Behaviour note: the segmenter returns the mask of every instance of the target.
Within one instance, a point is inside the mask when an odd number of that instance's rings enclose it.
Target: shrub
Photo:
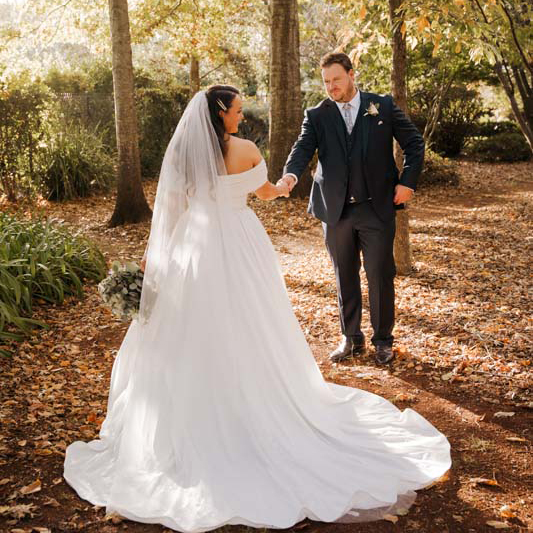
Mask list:
[[[153,177],[159,174],[164,153],[190,97],[189,87],[176,87],[164,89],[151,87],[140,88],[136,89],[136,102],[139,125],[139,142],[141,161],[141,172],[144,177]]]
[[[426,150],[425,156],[424,167],[421,177],[420,176],[419,188],[428,188],[437,185],[458,186],[459,182],[459,175],[456,168],[456,163],[439,155],[431,150]]]
[[[0,344],[20,339],[35,326],[45,326],[45,324],[31,318],[33,302],[38,299],[54,303],[61,303],[66,295],[75,295],[79,297],[83,295],[82,285],[85,280],[98,282],[106,276],[106,260],[96,246],[78,233],[73,233],[60,224],[38,218],[31,220],[21,220],[7,213],[0,213]],[[0,351],[4,356],[9,352],[0,345]]]
[[[265,151],[268,145],[269,129],[269,110],[268,105],[258,102],[246,102],[243,110],[244,118],[239,127],[239,135],[255,143],[263,153]]]
[[[529,160],[532,155],[531,151],[522,133],[514,132],[508,133],[499,133],[490,137],[484,138],[472,138],[468,144],[466,150],[468,155],[479,161],[487,162],[502,161],[506,162],[523,161]]]
[[[49,200],[62,200],[88,196],[93,192],[100,190],[108,190],[114,179],[115,174],[113,159],[106,149],[102,139],[103,134],[95,129],[91,131],[73,123],[51,125],[46,140],[39,148],[36,154],[36,172],[42,194]]]
[[[479,123],[473,126],[471,134],[472,137],[490,137],[502,133],[521,133],[519,126],[515,122],[509,121],[502,121],[498,122],[494,121],[489,121],[485,122]]]
[[[477,91],[469,90],[463,87],[456,87],[451,89],[443,104],[442,113],[433,140],[433,150],[438,153],[445,156],[455,156],[459,154],[464,146],[467,137],[472,133],[479,118],[486,114],[487,110],[482,107]]]
[[[26,194],[27,182],[24,178],[25,173],[32,175],[34,168],[34,158],[36,146],[42,134],[42,115],[48,96],[46,88],[40,84],[28,82],[23,77],[19,80],[11,80],[4,82],[0,82],[0,189],[5,193],[9,200],[14,202],[21,196]]]

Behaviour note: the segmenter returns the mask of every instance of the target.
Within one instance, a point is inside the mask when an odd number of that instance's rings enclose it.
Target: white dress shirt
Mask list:
[[[349,112],[350,111],[352,125],[355,126],[356,119],[358,114],[361,100],[360,92],[358,89],[355,95],[348,103],[350,104]],[[334,102],[336,103],[344,120],[345,115],[345,111],[343,107],[345,104],[345,102]]]

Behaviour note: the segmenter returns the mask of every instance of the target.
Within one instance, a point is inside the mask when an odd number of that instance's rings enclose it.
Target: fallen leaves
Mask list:
[[[16,519],[21,519],[27,517],[27,516],[32,517],[34,516],[34,511],[37,511],[37,506],[32,503],[27,504],[18,504],[10,506],[0,506],[0,516],[10,516]]]
[[[506,520],[527,516],[525,503],[512,507],[513,494],[525,491],[522,480],[529,434],[517,425],[532,406],[530,377],[531,361],[531,320],[527,314],[531,269],[524,245],[530,235],[532,196],[530,190],[496,198],[492,192],[506,175],[506,189],[530,179],[532,164],[482,166],[460,162],[463,181],[458,189],[420,191],[411,209],[411,240],[416,264],[412,276],[396,278],[397,295],[396,360],[394,370],[403,370],[419,389],[422,378],[438,390],[434,391],[424,385],[424,401],[411,385],[391,390],[369,358],[362,359],[363,369],[331,372],[336,381],[356,379],[361,388],[373,388],[404,407],[412,401],[435,417],[436,425],[449,437],[456,452],[460,441],[477,463],[465,463],[461,452],[454,457],[455,481],[447,485],[449,473],[437,482],[440,486],[427,495],[427,507],[417,508],[417,519],[406,517],[411,530],[424,531],[419,517],[442,506],[443,501],[434,493],[443,493],[456,482],[474,508],[478,502],[507,528]],[[75,440],[95,438],[106,410],[110,368],[126,328],[106,312],[94,287],[86,286],[84,301],[67,301],[64,306],[36,305],[36,314],[48,320],[52,328],[20,344],[15,357],[0,368],[0,386],[8,399],[0,404],[3,438],[0,442],[0,466],[13,461],[34,468],[21,477],[8,469],[0,483],[0,489],[13,495],[14,505],[2,507],[6,517],[14,518],[7,508],[28,518],[40,508],[64,520],[75,517],[72,532],[87,518],[66,505],[62,497],[70,493],[59,475],[66,445]],[[276,245],[295,312],[310,342],[329,348],[336,344],[340,334],[334,275],[318,221],[306,213],[307,200],[264,202],[251,198],[250,203]],[[108,229],[105,224],[113,208],[113,198],[94,197],[91,204],[85,201],[46,204],[51,216],[61,217],[99,242],[108,259],[138,260],[144,250],[149,222]],[[431,395],[464,390],[480,403],[465,405],[453,397],[446,400],[466,409],[451,422],[436,408]],[[476,474],[491,475],[482,461],[508,460],[513,452],[518,459],[513,466],[522,478],[498,477],[500,482]],[[458,531],[479,527],[462,509],[446,507]],[[363,328],[370,333],[365,275],[362,271],[364,307]],[[145,187],[152,202],[156,183],[146,183]],[[25,495],[15,489],[24,484],[30,492]],[[495,411],[515,414],[501,417],[491,414]],[[43,484],[38,490],[35,480],[38,475]]]

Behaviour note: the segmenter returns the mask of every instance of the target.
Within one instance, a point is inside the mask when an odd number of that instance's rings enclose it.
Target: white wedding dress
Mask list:
[[[96,441],[71,443],[66,450],[64,478],[83,499],[135,521],[161,524],[180,532],[203,532],[228,524],[244,524],[255,527],[287,528],[306,518],[327,522],[374,520],[412,503],[418,489],[426,487],[451,468],[450,447],[446,437],[412,409],[398,410],[393,404],[375,394],[325,381],[293,312],[275,251],[263,226],[246,203],[247,194],[263,185],[268,177],[264,160],[258,166],[239,174],[219,176],[219,201],[192,202],[178,221],[171,240],[172,261],[163,284],[166,289],[153,308],[149,322],[142,327],[137,319],[133,319],[113,364],[107,416]]]

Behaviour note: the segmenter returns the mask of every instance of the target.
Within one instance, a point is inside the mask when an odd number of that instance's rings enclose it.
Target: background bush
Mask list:
[[[424,168],[420,178],[418,188],[426,188],[437,185],[456,186],[459,184],[459,175],[454,161],[443,157],[431,150],[426,150],[424,164]]]
[[[70,123],[66,124],[56,124],[50,127],[45,140],[41,144],[36,154],[35,175],[38,180],[40,189],[44,197],[51,200],[64,200],[87,196],[96,191],[108,190],[115,179],[114,161],[103,142],[103,134],[96,129],[91,131],[80,125]]]
[[[490,112],[482,106],[477,91],[470,90],[463,86],[457,86],[451,88],[448,94],[443,101],[440,118],[430,145],[431,149],[442,156],[451,157],[459,155],[465,145],[468,136],[473,133],[480,118]],[[418,129],[423,133],[426,123],[426,119],[418,110],[410,115]]]
[[[8,354],[6,343],[12,340],[19,340],[35,326],[46,325],[31,318],[33,302],[37,299],[60,304],[67,295],[75,295],[79,297],[83,295],[83,283],[87,280],[98,282],[105,277],[107,271],[105,258],[95,245],[78,233],[73,233],[61,224],[39,218],[32,220],[21,220],[7,213],[0,213],[0,352],[4,355]]]
[[[239,127],[239,135],[255,143],[264,155],[268,148],[269,132],[269,109],[267,105],[259,101],[245,101],[243,110],[244,118]]]
[[[10,201],[16,201],[19,196],[28,195],[31,188],[29,185],[34,168],[34,160],[36,147],[43,134],[43,112],[50,95],[45,86],[39,83],[30,83],[22,78],[0,82],[0,187]]]
[[[469,142],[466,148],[466,153],[474,159],[479,161],[486,162],[502,161],[505,162],[526,161],[531,159],[531,152],[522,132],[506,132],[504,133],[498,133],[489,137],[483,138],[472,138]]]
[[[519,126],[515,122],[509,121],[487,121],[474,124],[471,133],[471,137],[490,137],[498,134],[509,133],[521,133]]]
[[[143,177],[158,177],[165,150],[176,128],[178,122],[190,98],[189,88],[177,86],[168,88],[148,87],[136,89],[136,100],[139,125],[139,143],[141,162],[141,170]]]

